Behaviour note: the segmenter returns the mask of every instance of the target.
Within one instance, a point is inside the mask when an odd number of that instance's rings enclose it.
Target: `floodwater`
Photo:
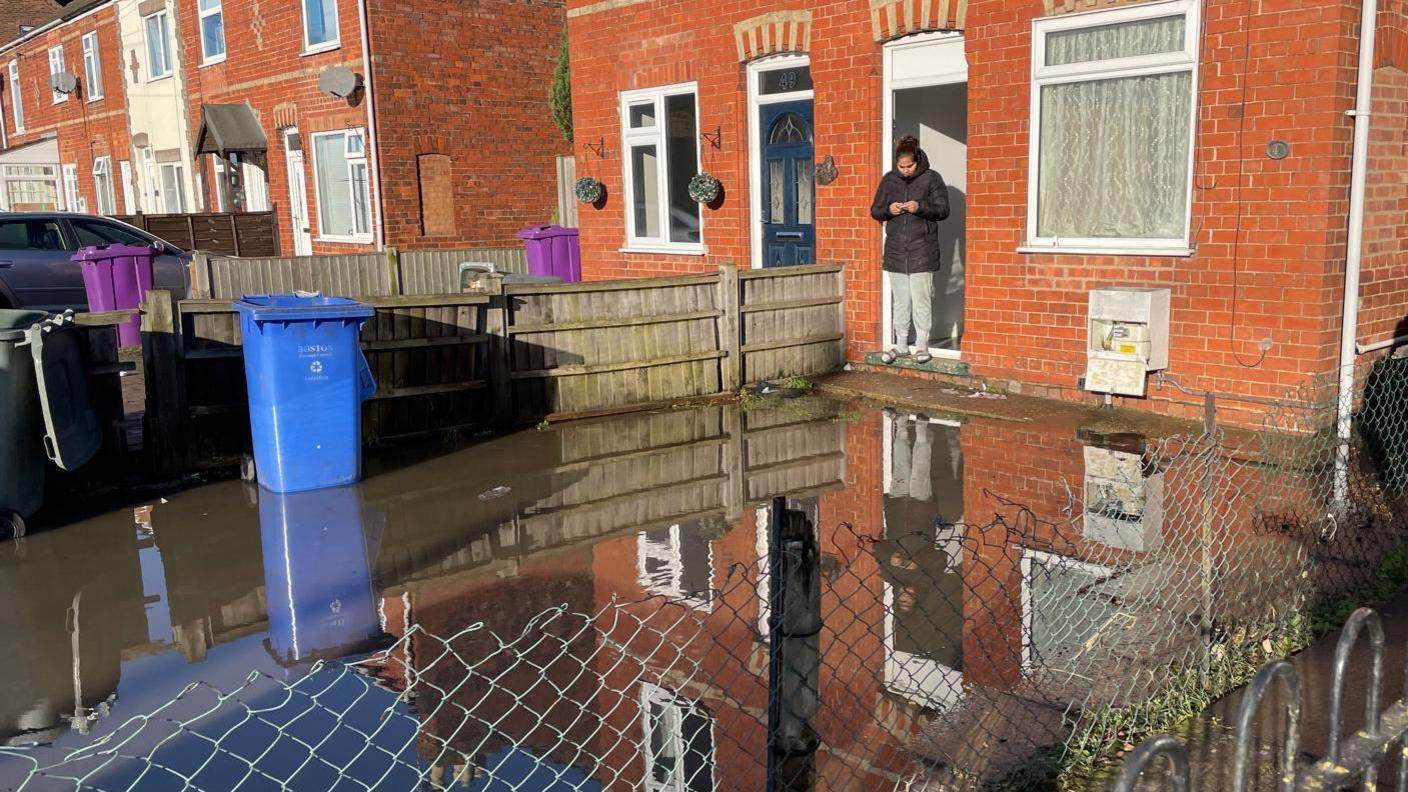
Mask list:
[[[280,496],[235,479],[203,484],[42,530],[0,547],[0,628],[7,645],[0,692],[1,789],[33,776],[25,789],[113,789],[420,789],[521,790],[745,790],[774,789],[889,789],[925,779],[950,789],[981,781],[1018,789],[1015,773],[1045,746],[1062,741],[1081,702],[1138,695],[1139,663],[1166,663],[1191,630],[1175,595],[1157,618],[1120,631],[1146,651],[1100,653],[1115,605],[1140,575],[1142,554],[1179,546],[1172,506],[1179,484],[1141,465],[1140,438],[1083,427],[890,413],[803,398],[756,411],[714,406],[575,423],[444,447],[368,451],[365,480],[353,487]],[[1116,518],[1081,517],[1085,494],[1116,480],[1127,469]],[[1176,574],[1163,563],[1151,586],[1178,588]]]

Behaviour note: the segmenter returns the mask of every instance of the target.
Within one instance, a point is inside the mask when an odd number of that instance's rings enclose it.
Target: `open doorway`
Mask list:
[[[887,45],[885,61],[885,114],[884,161],[886,169],[893,168],[893,143],[904,135],[914,135],[929,158],[931,167],[938,171],[949,188],[950,216],[940,224],[941,267],[933,282],[930,352],[936,357],[959,358],[964,324],[964,300],[966,263],[967,71],[961,34],[938,33],[908,37]],[[886,341],[892,338],[891,298],[888,280],[882,289],[883,328]]]

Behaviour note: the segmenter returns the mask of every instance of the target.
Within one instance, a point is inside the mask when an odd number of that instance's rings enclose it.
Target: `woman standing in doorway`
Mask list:
[[[883,267],[889,276],[893,298],[893,345],[880,356],[884,363],[891,364],[908,351],[911,322],[914,333],[915,363],[925,364],[932,360],[928,348],[932,317],[932,295],[934,274],[940,269],[940,248],[938,223],[949,216],[948,191],[942,177],[930,168],[928,158],[913,135],[898,140],[894,155],[895,168],[882,178],[870,210],[873,219],[886,225]]]

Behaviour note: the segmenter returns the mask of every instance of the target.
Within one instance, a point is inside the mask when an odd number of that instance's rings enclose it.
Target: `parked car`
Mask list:
[[[154,265],[153,287],[173,291],[179,298],[187,296],[189,253],[142,230],[112,218],[81,214],[44,212],[0,212],[0,308],[21,308],[55,311],[71,308],[80,312],[88,308],[80,264],[69,259],[81,247],[115,244],[156,246],[159,252]]]

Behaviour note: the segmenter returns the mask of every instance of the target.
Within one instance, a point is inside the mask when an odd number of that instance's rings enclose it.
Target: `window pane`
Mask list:
[[[0,249],[17,250],[63,250],[62,237],[57,224],[51,221],[23,221],[17,222],[0,223]]]
[[[346,157],[346,141],[344,133],[314,137],[315,174],[318,196],[319,230],[323,236],[348,237],[363,233],[358,227],[360,213],[366,210],[365,204],[359,209],[354,203],[353,175]],[[365,182],[365,172],[363,168],[361,180]],[[365,183],[360,193],[365,196]]]
[[[223,27],[223,13],[215,13],[201,18],[201,31],[203,52],[206,59],[217,57],[225,53],[225,43]]]
[[[770,160],[769,164],[769,214],[768,223],[773,224],[782,224],[786,222],[784,209],[785,189],[784,164],[782,160]]]
[[[698,171],[698,159],[694,94],[668,96],[665,101],[668,126],[666,138],[670,202],[670,240],[674,242],[700,243],[700,206],[688,195],[688,182]]]
[[[199,7],[202,12],[221,8],[221,0],[200,0]]]
[[[93,245],[118,244],[145,246],[151,244],[151,240],[125,228],[107,223],[89,220],[73,220],[72,225],[80,244],[84,246]]]
[[[759,73],[759,92],[764,95],[809,90],[813,89],[813,84],[809,66],[801,66],[796,68],[766,71]]]
[[[21,86],[17,61],[9,64],[9,77],[13,116],[14,123],[17,130],[24,128],[24,117]]]
[[[1046,35],[1045,64],[1052,66],[1181,51],[1184,47],[1185,17],[1176,16],[1158,19],[1142,20],[1081,29],[1052,32]]]
[[[171,70],[169,58],[169,43],[165,14],[157,14],[146,19],[146,32],[150,78],[162,77],[168,75]]]
[[[338,39],[336,7],[336,0],[304,0],[304,20],[308,46],[315,46],[333,41]]]
[[[629,106],[628,111],[630,128],[637,129],[655,128],[656,124],[654,102]]]
[[[661,235],[659,220],[661,202],[658,180],[658,158],[656,145],[631,147],[630,159],[633,199],[632,211],[634,235],[638,238],[660,239]]]
[[[813,224],[813,179],[814,167],[811,159],[796,159],[795,164],[795,175],[798,205],[797,212],[797,223],[803,225]]]
[[[161,166],[161,185],[164,208],[167,213],[182,213],[186,211],[184,196],[183,173],[179,165],[166,164]]]
[[[371,234],[371,227],[369,197],[369,188],[367,176],[367,165],[365,161],[355,161],[350,164],[351,186],[351,197],[353,208],[353,216],[356,232],[360,234]]]
[[[805,143],[811,140],[811,132],[810,125],[800,116],[794,113],[786,113],[775,121],[769,135],[769,144]]]
[[[1037,233],[1043,237],[1140,238],[1182,239],[1186,230],[1191,76],[1186,72],[1045,86],[1041,94]]]

